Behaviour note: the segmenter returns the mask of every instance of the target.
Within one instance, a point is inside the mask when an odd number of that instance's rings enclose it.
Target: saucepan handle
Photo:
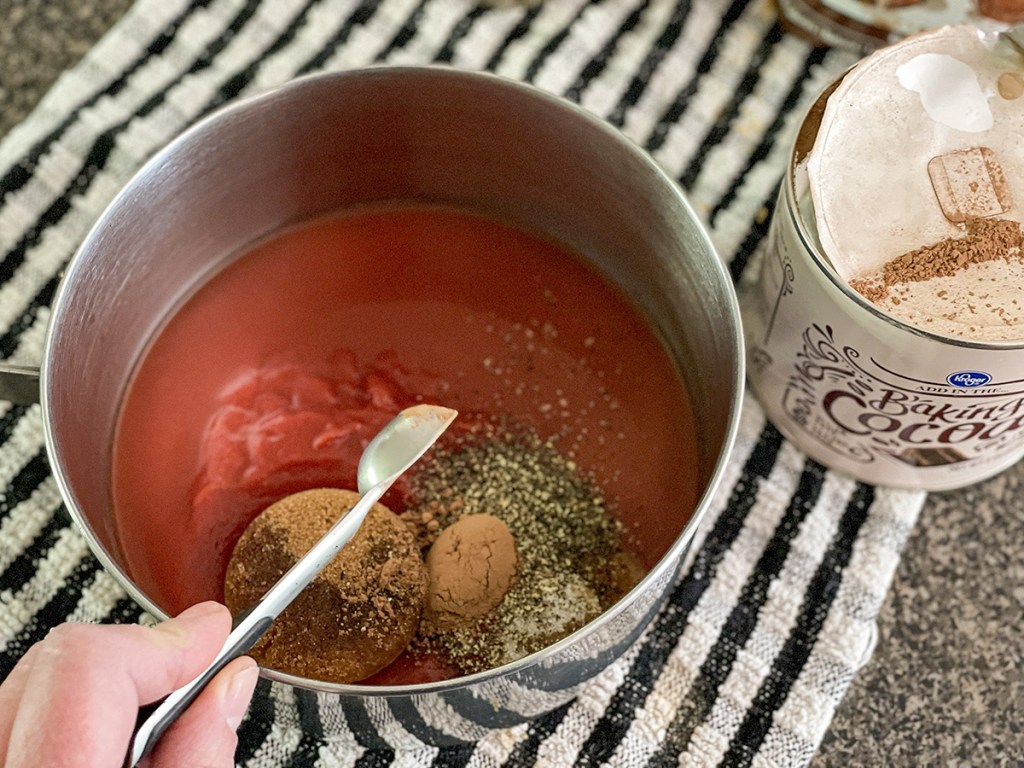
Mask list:
[[[40,373],[37,367],[0,362],[0,400],[6,400],[18,405],[30,405],[38,403],[40,398]]]

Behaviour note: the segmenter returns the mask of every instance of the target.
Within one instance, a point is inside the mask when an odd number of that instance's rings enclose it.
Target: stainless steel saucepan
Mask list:
[[[328,684],[264,669],[263,676],[317,700],[325,733],[364,721],[381,730],[397,722],[423,742],[441,744],[479,738],[488,729],[516,724],[559,706],[630,646],[662,605],[723,471],[737,428],[743,385],[743,359],[739,315],[732,285],[699,220],[675,184],[640,150],[607,124],[566,100],[496,76],[441,68],[376,68],[304,78],[224,109],[194,126],[153,158],[110,205],[69,265],[53,307],[38,384],[31,369],[5,369],[1,393],[6,397],[40,397],[49,460],[66,505],[97,557],[134,599],[157,616],[167,615],[130,577],[117,542],[111,510],[111,449],[115,423],[129,377],[149,339],[171,310],[225,260],[269,233],[337,210],[379,201],[412,200],[460,206],[508,220],[572,246],[619,286],[645,314],[684,379],[697,409],[699,478],[704,489],[698,507],[664,511],[678,517],[677,535],[664,557],[628,595],[587,626],[542,651],[497,669],[441,683],[386,687]],[[345,717],[355,706],[365,717]]]

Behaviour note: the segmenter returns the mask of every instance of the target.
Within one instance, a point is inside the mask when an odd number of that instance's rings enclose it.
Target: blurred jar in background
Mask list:
[[[969,23],[988,31],[1000,30],[1008,25],[1024,22],[1024,0],[978,0],[935,2],[924,0],[777,0],[783,21],[790,29],[818,44],[829,45],[866,54],[907,35],[948,25]]]

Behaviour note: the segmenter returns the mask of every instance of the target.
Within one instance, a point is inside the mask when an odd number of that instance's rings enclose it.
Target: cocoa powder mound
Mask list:
[[[1024,253],[1024,235],[1020,223],[1012,220],[974,218],[964,221],[966,232],[964,237],[947,238],[933,245],[925,246],[903,254],[886,263],[880,272],[850,281],[851,287],[874,304],[884,301],[893,287],[912,282],[923,282],[936,277],[950,277],[972,265],[1000,259],[1008,260]]]
[[[515,541],[507,525],[500,519],[488,514],[473,514],[464,516],[443,531],[429,550],[425,559],[429,581],[423,622],[429,633],[465,628],[485,617],[501,604],[515,577],[518,557]]]

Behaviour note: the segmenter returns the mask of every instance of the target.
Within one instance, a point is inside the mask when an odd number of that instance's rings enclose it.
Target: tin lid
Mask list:
[[[1024,338],[1024,254],[1022,250],[1024,211],[1024,60],[1021,50],[963,24],[915,36],[873,54],[847,73],[828,100],[806,166],[817,240],[838,276],[877,306],[901,320],[941,334],[979,340],[1001,341]]]

